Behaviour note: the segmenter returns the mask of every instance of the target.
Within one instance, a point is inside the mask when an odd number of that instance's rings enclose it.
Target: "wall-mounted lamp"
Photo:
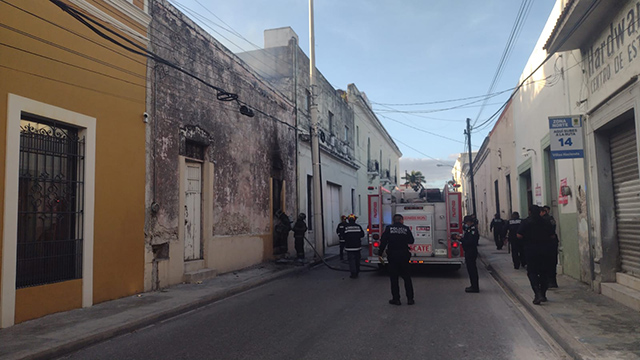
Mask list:
[[[525,157],[529,156],[529,152],[534,152],[535,155],[537,155],[536,151],[535,150],[530,148],[528,149],[524,147],[522,149],[522,156]]]

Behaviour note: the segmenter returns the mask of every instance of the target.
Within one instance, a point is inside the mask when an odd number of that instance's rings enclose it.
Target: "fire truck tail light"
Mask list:
[[[457,248],[459,246],[458,242],[453,242],[452,245],[453,248]]]
[[[381,244],[377,241],[376,240],[373,244],[374,247],[378,248],[380,245]]]

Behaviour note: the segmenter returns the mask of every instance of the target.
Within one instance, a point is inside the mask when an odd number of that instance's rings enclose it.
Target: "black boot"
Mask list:
[[[556,278],[554,277],[549,280],[549,284],[548,287],[551,288],[558,288],[558,286]]]
[[[541,291],[537,289],[538,290],[534,290],[535,295],[534,297],[533,304],[538,305],[542,302],[542,295]]]

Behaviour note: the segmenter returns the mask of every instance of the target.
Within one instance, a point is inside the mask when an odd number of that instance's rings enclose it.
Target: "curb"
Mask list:
[[[269,275],[250,280],[244,283],[228,288],[205,297],[193,302],[135,320],[116,327],[108,328],[98,333],[52,348],[22,357],[21,359],[35,360],[57,358],[118,336],[135,331],[170,318],[174,317],[254,288],[279,279],[309,270],[322,263],[322,260],[314,260],[304,266],[288,269]],[[328,257],[324,260],[329,260],[333,257]]]
[[[540,311],[531,303],[531,299],[527,298],[516,290],[516,286],[504,277],[500,272],[495,270],[489,261],[480,256],[479,259],[497,282],[526,308],[530,315],[533,316],[540,325],[558,344],[566,353],[574,359],[593,359],[593,357],[585,355],[585,353],[592,354],[585,346],[576,339],[549,315],[545,315]]]

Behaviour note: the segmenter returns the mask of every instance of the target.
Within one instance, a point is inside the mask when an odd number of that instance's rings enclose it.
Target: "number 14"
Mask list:
[[[572,139],[570,137],[565,140],[564,138],[561,138],[558,140],[561,144],[561,146],[566,146],[564,145],[571,146],[572,146]]]

